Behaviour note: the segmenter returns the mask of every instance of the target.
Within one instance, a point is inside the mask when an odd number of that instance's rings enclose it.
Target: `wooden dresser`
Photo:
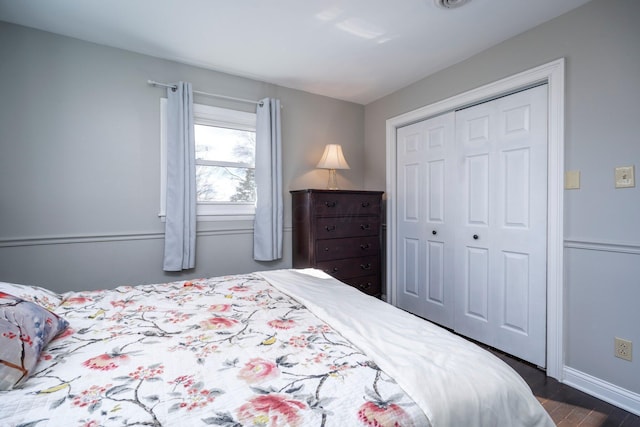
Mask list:
[[[381,233],[382,191],[327,190],[304,189],[292,192],[293,268],[315,267],[322,270],[336,278],[359,289],[367,294],[379,297],[382,293],[381,284]]]

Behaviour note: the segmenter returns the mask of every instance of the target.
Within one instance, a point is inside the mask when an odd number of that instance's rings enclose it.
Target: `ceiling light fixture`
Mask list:
[[[445,9],[452,9],[460,7],[469,2],[471,0],[434,0],[435,4],[439,7]]]

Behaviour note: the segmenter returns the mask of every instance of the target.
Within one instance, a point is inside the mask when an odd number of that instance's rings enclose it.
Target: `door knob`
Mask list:
[[[478,240],[479,238],[480,237],[476,234],[474,234],[473,237],[474,240]]]

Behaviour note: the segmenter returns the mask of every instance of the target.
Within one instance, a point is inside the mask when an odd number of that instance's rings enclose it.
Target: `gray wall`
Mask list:
[[[363,148],[364,130],[364,106],[103,46],[0,22],[0,81],[4,82],[0,105],[0,280],[45,286],[56,291],[102,288],[123,284],[161,282],[176,279],[239,273],[291,266],[290,189],[326,188],[327,171],[314,169],[326,143],[341,143],[351,169],[338,172],[342,188],[362,188],[364,172]],[[252,260],[252,222],[199,222],[198,227],[197,268],[181,274],[167,274],[162,271],[163,235],[164,226],[158,217],[160,198],[160,100],[167,90],[146,85],[148,79],[164,82],[191,81],[195,90],[252,99],[268,96],[281,99],[284,108],[282,112],[285,216],[285,257],[281,262],[259,263]],[[196,102],[250,110],[250,105],[196,97]]]
[[[565,170],[581,170],[581,189],[565,191],[565,301],[564,310],[565,362],[571,372],[586,374],[588,386],[594,391],[599,380],[635,393],[635,409],[640,412],[640,310],[640,182],[632,189],[614,189],[614,167],[636,165],[636,174],[640,173],[640,143],[636,126],[640,117],[640,3],[636,0],[595,0],[580,8],[498,45],[486,51],[366,106],[365,111],[365,186],[369,188],[385,188],[385,123],[387,119],[562,57],[566,58]],[[630,363],[613,357],[613,343],[615,335],[635,342],[634,360]]]

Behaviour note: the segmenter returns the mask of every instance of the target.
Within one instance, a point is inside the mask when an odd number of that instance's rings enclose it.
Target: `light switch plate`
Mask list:
[[[624,166],[620,167],[615,167],[615,188],[624,188],[635,187],[634,166]]]
[[[579,189],[580,187],[580,171],[566,171],[565,174],[565,189]]]

